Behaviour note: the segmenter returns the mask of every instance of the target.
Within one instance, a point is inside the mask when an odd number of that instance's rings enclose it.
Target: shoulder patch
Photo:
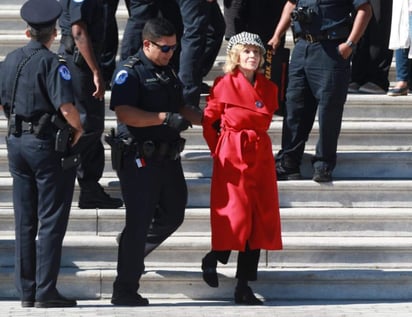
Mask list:
[[[58,69],[59,72],[61,77],[65,80],[71,80],[71,74],[69,70],[66,65],[60,65]]]
[[[125,70],[120,70],[116,75],[114,81],[114,83],[118,85],[123,85],[121,84],[125,83],[128,77],[128,72]]]

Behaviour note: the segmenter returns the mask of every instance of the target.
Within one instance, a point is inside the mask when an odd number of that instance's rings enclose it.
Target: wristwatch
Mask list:
[[[348,40],[346,43],[346,45],[347,45],[353,50],[355,48],[356,44],[352,41]]]

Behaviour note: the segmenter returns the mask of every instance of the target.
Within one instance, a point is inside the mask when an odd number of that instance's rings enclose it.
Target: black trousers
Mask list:
[[[306,143],[311,131],[317,113],[319,124],[319,136],[315,156],[312,161],[314,167],[321,167],[333,170],[336,164],[338,139],[340,134],[344,105],[346,100],[350,69],[349,60],[342,59],[337,50],[340,41],[327,41],[311,43],[301,39],[295,44],[289,67],[289,79],[286,97],[286,105],[282,131],[282,149],[278,154],[276,159],[281,161],[283,166],[287,166],[291,168],[298,168],[301,163]]]
[[[118,254],[117,276],[114,285],[114,291],[121,291],[136,292],[139,287],[139,280],[144,271],[144,257],[170,236],[182,223],[184,219],[185,208],[187,201],[187,188],[180,160],[167,160],[155,162],[147,161],[147,166],[138,169],[133,155],[129,155],[124,160],[124,166],[118,173],[122,193],[126,208],[126,223],[120,239]]]
[[[178,42],[183,32],[182,20],[179,9],[175,1],[169,0],[129,0],[129,11],[130,15],[126,25],[121,46],[121,59],[124,60],[138,51],[142,43],[141,35],[144,25],[149,19],[161,16],[167,19],[175,26],[177,35]],[[177,50],[174,54],[172,62],[175,66],[178,66],[179,51]]]
[[[184,86],[183,94],[185,104],[197,107],[200,101],[201,87],[203,77],[210,71],[219,52],[225,29],[225,25],[223,15],[217,2],[208,2],[204,0],[176,0],[179,6],[181,15],[183,20],[184,32],[181,41],[181,50],[179,72],[179,76]]]
[[[236,278],[241,280],[252,281],[257,281],[257,274],[258,266],[260,255],[260,249],[252,250],[251,251],[247,245],[245,251],[238,251],[237,265]],[[223,264],[227,264],[231,252],[230,250],[224,251],[216,251],[214,250],[210,252],[213,253],[217,260]]]
[[[270,40],[280,19],[283,8],[287,0],[258,0],[260,1],[252,0],[224,0],[224,15],[226,26],[225,38],[229,39],[230,37],[243,31],[254,33],[259,35],[265,44]]]
[[[116,57],[118,49],[119,42],[118,33],[118,26],[116,18],[116,12],[119,4],[119,0],[104,0],[105,16],[105,26],[104,43],[101,54],[100,59],[100,65],[102,72],[103,77],[106,83],[111,81],[113,73],[116,67]]]
[[[387,90],[389,86],[388,74],[390,69],[393,55],[393,51],[388,49],[391,25],[392,0],[369,0],[373,10],[373,15],[363,36],[358,44],[352,59],[352,69],[351,82],[355,82],[361,85],[367,82],[373,82],[385,90]]]
[[[32,134],[23,134],[19,137],[9,136],[7,142],[9,167],[13,180],[13,198],[15,222],[15,282],[22,301],[41,301],[56,298],[57,294],[56,284],[60,267],[62,243],[67,227],[74,187],[76,168],[62,170],[60,160],[62,155],[54,150],[54,137],[42,139],[37,138]]]
[[[74,64],[73,60],[73,56],[69,54],[65,54],[66,61],[71,73],[76,107],[79,112],[82,125],[85,132],[96,132],[95,141],[90,140],[90,146],[82,153],[81,164],[78,169],[77,177],[79,184],[82,189],[93,189],[102,176],[105,162],[104,152],[104,148],[101,140],[101,136],[104,130],[104,123],[105,109],[104,100],[98,100],[91,95],[95,90],[92,73],[88,67],[80,67]]]

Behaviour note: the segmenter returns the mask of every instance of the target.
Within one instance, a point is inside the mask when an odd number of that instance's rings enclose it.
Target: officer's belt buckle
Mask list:
[[[317,42],[316,41],[315,37],[314,37],[311,35],[313,34],[305,34],[304,39],[305,37],[305,40],[311,43]]]
[[[34,129],[33,131],[33,123],[31,122],[22,121],[21,124],[21,131],[24,132],[33,133]]]
[[[140,149],[144,158],[152,158],[154,155],[156,150],[156,146],[154,142],[150,140],[147,140],[146,142],[145,140],[141,146],[141,149]]]

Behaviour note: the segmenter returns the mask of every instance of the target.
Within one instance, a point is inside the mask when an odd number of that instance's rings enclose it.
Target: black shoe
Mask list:
[[[277,161],[276,164],[276,168],[277,180],[298,180],[302,179],[302,178],[299,167],[290,168],[282,165],[281,161]]]
[[[149,302],[147,298],[143,298],[140,294],[134,293],[130,294],[123,293],[119,293],[121,294],[114,295],[112,296],[111,301],[112,304],[118,306],[148,306]]]
[[[21,307],[25,308],[34,307],[34,301],[32,300],[22,300],[21,303]]]
[[[111,209],[118,208],[123,206],[123,202],[121,199],[117,198],[110,197],[103,189],[99,183],[96,187],[95,185],[92,189],[90,188],[81,189],[79,199],[78,205],[80,209],[97,209],[95,208],[104,209]]]
[[[331,182],[332,180],[332,172],[330,169],[323,167],[318,167],[314,168],[313,178],[312,179],[317,182]]]
[[[213,253],[209,252],[202,260],[202,263],[201,268],[203,273],[202,276],[204,281],[211,287],[217,287],[219,286],[218,277],[216,269],[217,265],[217,261]]]
[[[58,295],[58,297],[51,299],[39,301],[35,301],[34,306],[37,308],[50,308],[69,307],[73,307],[77,305],[77,302],[74,300],[66,298],[62,295]]]
[[[236,304],[249,305],[263,305],[263,301],[262,301],[255,296],[251,288],[249,287],[240,290],[236,287],[234,296],[235,298],[235,302]]]

